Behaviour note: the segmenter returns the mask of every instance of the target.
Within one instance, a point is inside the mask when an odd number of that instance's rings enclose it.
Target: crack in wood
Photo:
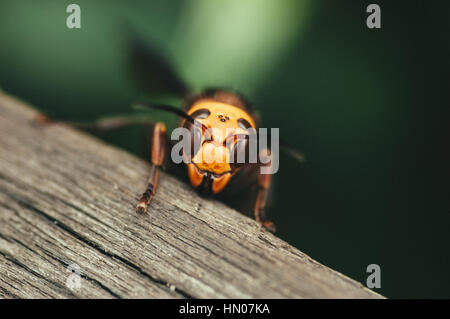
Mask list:
[[[64,291],[68,293],[72,298],[76,297],[72,292],[68,291],[67,291],[66,287],[63,286],[55,282],[53,282],[35,271],[31,269],[19,261],[9,254],[0,250],[0,255],[1,255],[5,258],[10,261],[17,266],[23,269],[27,272],[36,277],[47,282],[51,285],[57,287],[60,291]],[[41,288],[37,287],[35,287],[39,289]]]
[[[54,224],[74,237],[82,242],[95,249],[106,256],[113,258],[120,261],[136,271],[141,275],[154,283],[161,285],[164,287],[170,287],[171,285],[169,282],[159,279],[154,278],[149,274],[144,271],[138,266],[129,261],[122,257],[115,254],[109,252],[105,250],[97,244],[89,240],[66,225],[62,222],[55,219],[41,210],[38,209],[32,205],[27,203],[20,199],[16,198],[14,199],[22,206],[45,218],[50,222]],[[193,299],[194,297],[183,291],[178,288],[175,288],[175,292],[179,293],[181,295],[185,298],[189,299]],[[103,288],[116,297],[120,297],[108,288],[97,281]]]

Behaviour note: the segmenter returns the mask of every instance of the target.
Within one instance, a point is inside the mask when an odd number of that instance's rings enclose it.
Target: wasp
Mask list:
[[[257,131],[258,123],[249,104],[240,94],[222,89],[209,89],[197,94],[189,93],[184,102],[184,110],[178,109],[163,105],[146,105],[174,113],[183,118],[180,125],[190,132],[190,151],[181,148],[184,157],[189,156],[186,162],[187,174],[192,186],[203,195],[216,195],[223,191],[229,183],[238,173],[247,177],[257,174],[257,180],[258,192],[254,206],[254,214],[257,221],[268,230],[275,231],[274,223],[265,218],[265,210],[272,174],[262,174],[258,172],[262,161],[267,165],[271,164],[271,154],[270,149],[266,148],[259,151],[259,158],[264,157],[264,159],[256,163],[231,161],[230,159],[243,158],[248,158],[249,150],[249,130]],[[145,213],[152,198],[156,191],[159,170],[162,166],[167,150],[168,141],[165,123],[159,122],[154,125],[152,147],[152,168],[147,187],[140,199],[136,208],[139,213]],[[207,157],[220,160],[207,161]],[[217,153],[222,155],[214,157]],[[225,143],[231,139],[230,143]]]
[[[209,88],[199,93],[192,92],[163,55],[142,40],[132,36],[130,55],[130,65],[135,76],[146,88],[155,86],[155,82],[149,84],[149,79],[156,79],[156,84],[171,94],[182,98],[182,109],[171,105],[148,103],[138,103],[139,108],[156,109],[172,113],[180,117],[179,125],[188,132],[188,147],[180,148],[190,183],[202,196],[217,195],[234,184],[240,186],[241,192],[245,192],[248,184],[256,185],[257,191],[253,206],[255,220],[266,229],[275,232],[275,224],[266,218],[265,212],[273,174],[261,174],[260,167],[271,165],[273,158],[269,147],[261,148],[258,153],[258,161],[251,163],[249,157],[251,132],[258,131],[260,121],[257,113],[246,98],[241,94],[228,89],[218,88]],[[157,190],[159,172],[165,165],[171,144],[168,138],[166,125],[162,122],[152,123],[151,164],[152,164],[146,188],[140,197],[136,206],[137,214],[148,214],[148,208]],[[93,123],[84,123],[64,122],[83,128],[92,128],[102,130],[109,130],[139,123],[149,124],[150,122],[122,116],[102,118]],[[304,158],[302,154],[291,148],[286,147],[292,155],[300,160]],[[206,161],[207,156],[221,154],[221,160]],[[41,116],[39,122],[54,122],[45,116]],[[245,158],[242,162],[229,160],[236,158]]]

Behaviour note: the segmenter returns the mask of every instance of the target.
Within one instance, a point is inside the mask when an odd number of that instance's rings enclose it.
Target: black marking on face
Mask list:
[[[204,119],[208,118],[211,112],[207,109],[203,108],[198,110],[197,110],[191,114],[191,117],[195,119]]]
[[[246,120],[242,118],[239,118],[237,122],[239,127],[243,129],[248,129],[252,127],[250,123]]]
[[[248,164],[249,162],[249,145],[248,138],[244,138],[246,139],[239,139],[234,145],[231,152],[231,165],[234,169],[235,168],[241,167]]]

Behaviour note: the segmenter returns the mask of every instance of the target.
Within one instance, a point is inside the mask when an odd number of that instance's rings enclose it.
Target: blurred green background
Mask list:
[[[307,154],[308,163],[300,164],[282,154],[275,184],[274,201],[268,213],[278,227],[277,235],[324,264],[366,284],[366,266],[373,263],[381,266],[381,289],[374,289],[388,297],[450,297],[450,210],[448,168],[448,98],[450,85],[448,4],[443,1],[376,1],[382,8],[382,29],[376,30],[365,27],[367,1],[311,1],[249,0],[215,1],[201,0],[183,1],[42,1],[0,0],[0,88],[32,103],[53,117],[69,120],[92,120],[102,115],[130,113],[130,105],[145,94],[133,80],[126,67],[127,58],[122,29],[124,21],[129,21],[144,38],[158,47],[168,56],[184,79],[198,90],[208,86],[223,86],[236,89],[247,95],[262,115],[263,127],[279,127],[282,137]],[[106,140],[147,159],[143,146],[146,137],[140,128],[102,135]],[[68,29],[66,7],[73,2],[81,6],[81,29]],[[156,114],[173,126],[177,119],[169,115]]]

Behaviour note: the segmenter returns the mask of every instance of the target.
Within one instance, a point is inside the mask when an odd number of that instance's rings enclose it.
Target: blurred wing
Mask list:
[[[166,94],[181,97],[185,95],[188,91],[187,85],[180,77],[171,64],[158,48],[144,40],[135,32],[129,27],[127,27],[126,38],[127,36],[127,56],[130,72],[144,90],[152,95],[161,95]]]
[[[306,158],[304,154],[300,151],[294,147],[284,141],[283,139],[279,138],[279,146],[280,150],[297,161],[301,163],[305,163],[306,162]],[[267,133],[268,134],[267,139],[271,141],[272,139],[271,134],[271,130],[268,130]]]
[[[287,144],[283,141],[280,141],[280,149],[286,153],[288,155],[294,159],[301,163],[305,163],[306,162],[306,158],[304,154],[298,150],[291,146]]]

